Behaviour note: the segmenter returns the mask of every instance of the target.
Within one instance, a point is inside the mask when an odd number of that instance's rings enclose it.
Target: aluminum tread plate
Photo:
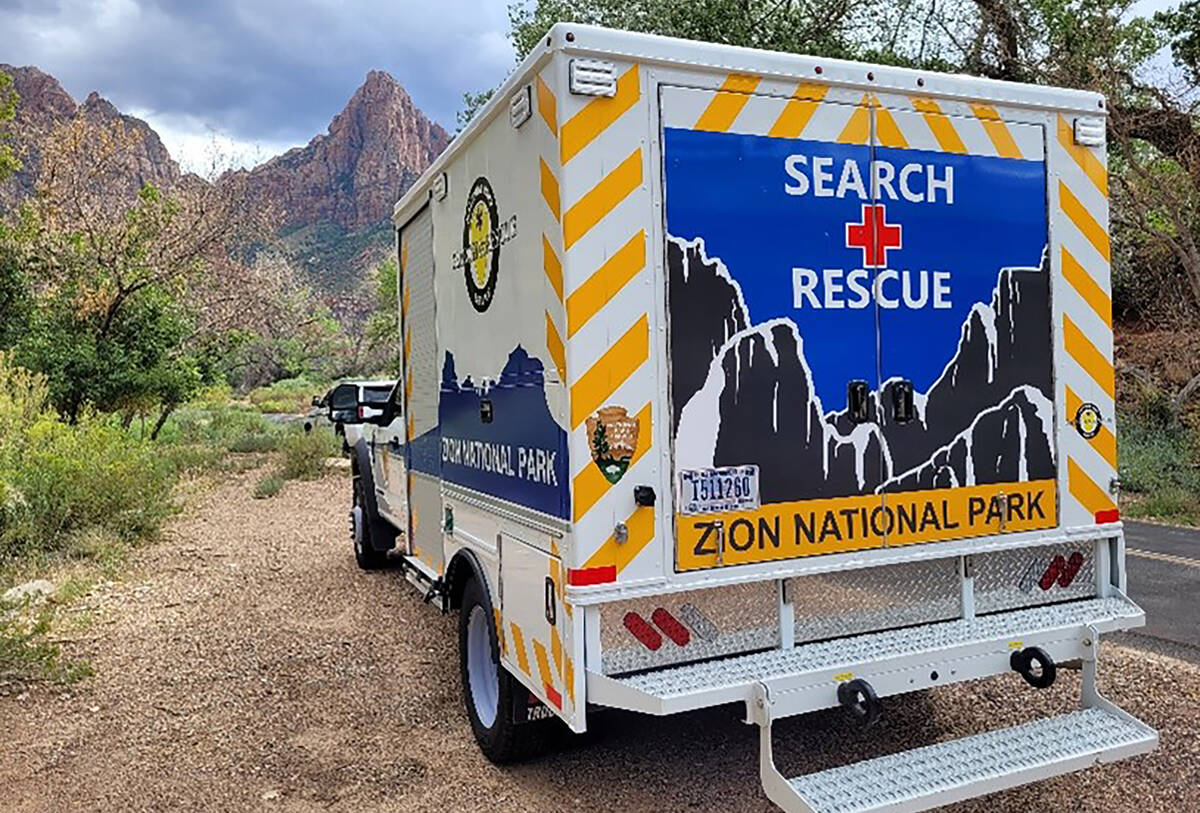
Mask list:
[[[1124,598],[1113,597],[1086,600],[911,627],[799,645],[790,650],[778,649],[625,676],[616,679],[628,688],[663,700],[717,688],[741,685],[850,664],[871,663],[886,659],[962,645],[978,641],[1017,636],[1049,629],[1077,626],[1111,619],[1138,616],[1141,609]]]
[[[1096,760],[1114,749],[1155,742],[1154,732],[1096,707],[948,742],[884,756],[791,779],[789,783],[811,808],[820,813],[863,813],[994,780],[1001,781],[1017,772],[1034,771],[1042,778],[1076,769],[1078,758]]]

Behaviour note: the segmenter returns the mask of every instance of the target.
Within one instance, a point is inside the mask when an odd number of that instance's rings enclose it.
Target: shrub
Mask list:
[[[244,435],[230,442],[226,447],[229,452],[242,454],[271,452],[278,448],[279,443],[278,438],[275,434],[261,434],[253,433]]]
[[[279,493],[286,481],[280,473],[271,473],[261,478],[256,484],[253,493],[254,499],[263,499],[272,497]]]
[[[306,412],[310,408],[312,396],[323,392],[327,387],[303,377],[279,380],[267,386],[256,388],[249,393],[248,400],[263,413],[285,413],[298,414]]]
[[[71,533],[90,528],[105,529],[128,541],[155,533],[172,510],[171,490],[174,484],[174,467],[152,444],[131,440],[126,433],[95,418],[85,418],[73,427],[51,418],[40,419],[28,431],[27,447],[21,464],[11,477],[11,487],[20,493],[23,503],[17,519],[5,533],[7,552],[32,547],[45,550],[62,549]]]
[[[317,479],[324,473],[326,460],[338,454],[339,450],[338,440],[331,431],[323,427],[319,427],[308,433],[298,429],[290,432],[284,437],[281,447],[282,455],[280,469],[280,474],[286,479]]]

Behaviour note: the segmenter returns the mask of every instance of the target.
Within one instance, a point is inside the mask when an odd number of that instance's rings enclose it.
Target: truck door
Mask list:
[[[879,323],[879,426],[889,458],[885,483],[889,545],[1052,527],[1056,524],[1050,289],[1044,131],[1041,126],[1004,120],[996,110],[976,105],[968,115],[947,116],[935,102],[917,99],[910,110],[877,109],[874,157],[873,241],[862,249],[864,263],[876,265],[876,300]]]
[[[407,463],[408,525],[411,553],[436,572],[441,573],[443,557],[439,411],[440,376],[434,280],[433,223],[431,210],[427,207],[401,228],[402,271],[400,284],[403,373],[405,397],[405,458]]]
[[[381,509],[394,524],[405,532],[398,541],[398,550],[405,553],[411,553],[407,531],[409,525],[408,508],[407,465],[405,459],[406,426],[403,384],[402,380],[388,396],[395,401],[394,409],[396,417],[386,426],[367,427],[373,448],[372,456],[378,501]]]
[[[887,472],[875,401],[878,375],[874,266],[862,260],[862,218],[871,213],[872,110],[846,91],[802,84],[771,95],[752,92],[759,80],[731,75],[719,90],[661,87],[671,425],[675,471],[677,570],[688,570],[882,546],[878,489]]]

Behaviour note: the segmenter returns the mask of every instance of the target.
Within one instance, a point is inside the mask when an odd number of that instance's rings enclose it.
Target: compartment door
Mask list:
[[[879,230],[875,253],[880,339],[880,425],[891,469],[884,488],[890,544],[907,544],[1056,526],[1056,480],[1045,144],[1042,126],[1006,121],[995,110],[978,108],[979,116],[946,116],[935,104],[918,100],[916,111],[879,109],[873,172]]]
[[[671,425],[676,493],[677,570],[688,570],[882,546],[882,535],[870,531],[880,514],[884,461],[872,397],[878,377],[876,316],[872,293],[874,269],[863,264],[861,252],[851,244],[862,236],[852,228],[872,205],[869,184],[873,112],[869,104],[836,102],[825,88],[803,85],[780,96],[673,87],[660,87],[662,125]]]
[[[442,570],[444,554],[442,528],[441,467],[439,414],[440,377],[434,279],[433,223],[431,209],[426,207],[401,229],[401,247],[406,253],[401,282],[401,307],[403,338],[403,366],[406,409],[405,426],[410,552],[438,573]]]

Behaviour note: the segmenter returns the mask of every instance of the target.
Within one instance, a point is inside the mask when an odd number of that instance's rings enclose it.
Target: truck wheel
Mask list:
[[[524,720],[531,700],[529,691],[501,665],[493,610],[480,584],[473,578],[465,587],[459,618],[459,645],[462,688],[467,712],[475,738],[483,754],[491,761],[499,764],[525,760],[547,752],[558,740],[562,727],[557,719]]]
[[[387,564],[387,551],[377,551],[373,545],[373,534],[377,532],[377,524],[381,521],[372,515],[362,489],[365,489],[363,478],[356,473],[353,479],[353,503],[350,515],[351,535],[356,562],[362,570],[374,570],[382,568]]]

